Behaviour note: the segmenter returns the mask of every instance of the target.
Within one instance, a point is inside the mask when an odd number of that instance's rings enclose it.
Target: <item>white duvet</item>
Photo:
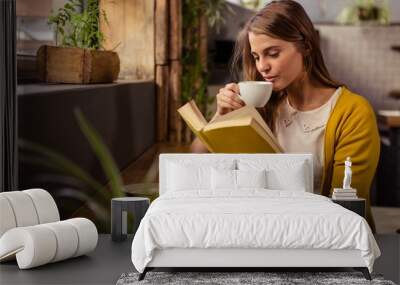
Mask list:
[[[141,273],[152,259],[154,250],[168,248],[264,248],[339,249],[359,249],[367,267],[371,273],[374,261],[380,255],[380,251],[365,219],[354,213],[332,202],[327,198],[323,196],[305,192],[269,190],[261,189],[242,189],[238,191],[219,191],[215,193],[192,191],[173,192],[162,195],[153,202],[142,220],[132,243],[132,261],[136,269]]]

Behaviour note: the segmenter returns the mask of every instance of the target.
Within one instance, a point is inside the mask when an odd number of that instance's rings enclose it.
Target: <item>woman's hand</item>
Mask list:
[[[231,83],[224,86],[226,87],[220,89],[218,94],[216,95],[217,101],[217,111],[213,117],[210,122],[222,115],[245,106],[245,103],[240,99],[239,94],[239,86],[235,83]],[[202,142],[199,138],[195,138],[190,147],[190,151],[196,153],[201,153],[208,152],[207,148]]]
[[[234,83],[230,83],[230,84],[225,85],[225,87],[220,89],[218,94],[216,95],[217,101],[217,110],[216,115],[222,115],[245,106],[245,104],[241,99],[239,95],[239,88],[238,84]]]

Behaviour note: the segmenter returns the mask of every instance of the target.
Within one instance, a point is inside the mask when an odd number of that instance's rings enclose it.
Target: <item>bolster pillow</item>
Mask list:
[[[10,260],[15,256],[20,269],[27,269],[45,264],[83,255],[95,249],[98,241],[98,235],[96,227],[90,220],[83,218],[75,218],[67,220],[31,226],[14,228],[7,231],[0,239],[0,261]]]
[[[46,223],[55,222],[60,220],[59,213],[55,202],[51,195],[46,191],[42,189],[31,189],[29,190],[4,192],[0,193],[0,237],[9,230],[16,227],[23,227]]]

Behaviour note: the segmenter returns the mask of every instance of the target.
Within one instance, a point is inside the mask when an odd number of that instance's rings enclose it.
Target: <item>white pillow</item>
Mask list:
[[[237,184],[238,188],[266,188],[267,186],[267,180],[265,168],[261,170],[236,170],[237,178]]]
[[[211,188],[214,190],[223,189],[237,190],[241,188],[266,188],[266,174],[265,170],[249,170],[251,171],[243,170],[229,170],[217,169],[213,168],[211,172],[211,180],[212,184]]]
[[[211,162],[207,161],[199,161],[195,162],[187,161],[169,161],[166,166],[167,168],[167,187],[168,191],[181,191],[197,189],[198,190],[211,190],[211,168],[230,170],[235,168],[235,160],[222,160],[220,161]]]
[[[211,184],[212,182],[211,189],[213,190],[224,189],[235,190],[236,188],[236,170],[224,170],[213,168],[212,167],[211,174]]]
[[[267,188],[270,189],[277,190],[300,191],[306,192],[308,183],[307,182],[307,177],[304,168],[300,163],[293,168],[288,171],[283,171],[279,169],[271,169],[267,171]]]
[[[309,181],[309,169],[307,161],[285,161],[273,160],[267,161],[259,159],[255,160],[250,160],[240,159],[238,162],[238,168],[241,170],[247,170],[266,169],[266,188],[276,190],[303,191],[307,191],[312,189],[311,185],[312,181]]]

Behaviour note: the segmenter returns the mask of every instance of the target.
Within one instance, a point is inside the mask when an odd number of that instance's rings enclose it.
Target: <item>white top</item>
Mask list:
[[[339,87],[327,102],[315,109],[307,111],[299,111],[291,106],[287,97],[278,108],[276,123],[275,124],[275,134],[285,153],[313,153],[314,193],[321,194],[321,183],[324,164],[324,137],[326,124],[338,98],[341,93],[341,87]]]

